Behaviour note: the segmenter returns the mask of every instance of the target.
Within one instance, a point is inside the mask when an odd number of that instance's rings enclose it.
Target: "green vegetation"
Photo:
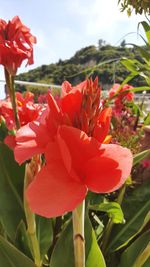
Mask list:
[[[17,79],[25,81],[38,82],[52,83],[61,85],[64,80],[68,80],[73,85],[83,81],[86,77],[90,76],[95,77],[97,74],[104,89],[108,88],[114,83],[118,83],[122,82],[129,73],[125,67],[120,63],[120,60],[125,57],[129,59],[136,59],[142,61],[139,52],[136,48],[126,47],[124,40],[119,47],[106,44],[100,38],[98,47],[94,46],[94,45],[83,48],[76,52],[74,56],[67,60],[59,60],[56,64],[44,65],[40,67],[34,69],[26,73],[21,74],[17,76]],[[138,79],[136,78],[129,83],[134,86],[140,86],[145,85],[144,79],[138,77]],[[22,92],[25,86],[21,86],[21,90]],[[30,86],[30,90],[32,89]]]
[[[121,6],[121,11],[127,10],[128,15],[130,16],[133,10],[134,10],[136,14],[140,14],[144,13],[148,15],[150,15],[150,4],[149,0],[118,0],[118,4],[122,5]]]

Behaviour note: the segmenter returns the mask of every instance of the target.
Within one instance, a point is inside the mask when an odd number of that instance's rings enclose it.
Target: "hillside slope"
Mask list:
[[[120,60],[123,57],[133,58],[140,59],[138,52],[134,48],[120,47],[122,46],[117,47],[109,45],[105,45],[98,48],[92,45],[84,48],[76,52],[74,56],[67,60],[59,60],[56,64],[43,65],[30,71],[26,73],[21,74],[17,76],[17,79],[26,81],[37,82],[41,82],[52,83],[60,85],[65,80],[67,80],[73,84],[79,83],[79,82],[84,80],[87,77],[92,75],[94,78],[97,74],[104,88],[110,87],[114,82],[122,82],[125,77],[126,77],[128,73],[126,69],[121,65]],[[135,86],[139,86],[144,84],[143,80],[137,79],[132,80],[131,84]],[[22,90],[24,89],[22,86]]]

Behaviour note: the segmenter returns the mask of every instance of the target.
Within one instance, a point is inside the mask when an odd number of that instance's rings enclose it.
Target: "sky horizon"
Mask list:
[[[16,15],[18,15],[24,24],[31,29],[31,33],[37,37],[37,43],[34,47],[34,64],[25,68],[25,62],[23,63],[21,68],[18,69],[18,73],[26,72],[44,64],[56,63],[59,59],[63,60],[71,57],[79,50],[84,47],[91,45],[98,46],[98,40],[101,39],[105,40],[109,44],[118,46],[124,38],[129,43],[142,44],[141,40],[137,35],[137,26],[139,22],[145,19],[144,16],[139,16],[133,15],[129,18],[125,12],[121,13],[117,4],[118,0],[75,0],[77,1],[69,0],[59,0],[51,2],[49,0],[37,1],[22,0],[21,2],[18,0],[6,0],[4,1],[0,0],[1,7],[0,12],[0,18],[7,21],[12,19]],[[0,80],[4,79],[3,71],[3,67],[0,65]],[[0,87],[0,98],[4,98],[4,94],[1,84]],[[127,35],[127,34],[132,32],[132,34]]]

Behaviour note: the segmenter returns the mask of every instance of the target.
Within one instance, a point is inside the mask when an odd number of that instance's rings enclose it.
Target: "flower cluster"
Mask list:
[[[12,20],[7,23],[7,22],[1,19],[0,20],[0,64],[2,64],[13,77],[17,73],[17,69],[21,64],[23,60],[27,59],[27,64],[33,64],[33,43],[36,43],[36,38],[30,33],[30,29],[28,28],[23,24],[18,16],[15,16]]]
[[[127,90],[129,90],[133,88],[133,87],[127,84],[125,84],[119,91],[119,93],[115,98],[114,103],[115,105],[113,111],[117,117],[117,115],[119,116],[123,109],[124,109],[126,101],[127,102],[131,102],[134,98],[134,93],[130,91]],[[117,92],[120,86],[120,84],[114,84],[112,88],[110,89],[109,94],[109,98],[110,98],[114,97],[114,96]]]
[[[21,126],[25,125],[29,122],[33,121],[34,120],[38,117],[42,110],[42,106],[34,103],[34,95],[30,92],[26,92],[24,95],[18,92],[16,92],[16,98],[18,113],[20,124]],[[1,100],[0,103],[0,115],[4,117],[8,130],[10,131],[17,128],[16,127],[14,117],[13,109],[11,103],[9,96],[6,100]]]
[[[107,136],[111,118],[111,108],[100,109],[100,91],[97,78],[95,81],[87,80],[74,87],[67,81],[62,84],[62,96],[58,105],[51,94],[48,93],[47,98],[48,106],[37,119],[20,128],[17,132],[16,137],[15,158],[20,164],[26,160],[38,154],[44,154],[45,162],[41,169],[27,189],[26,195],[31,209],[36,213],[46,217],[58,216],[72,210],[84,200],[88,190],[98,193],[102,193],[111,192],[119,188],[130,174],[132,163],[132,155],[129,150],[118,145],[108,144]]]

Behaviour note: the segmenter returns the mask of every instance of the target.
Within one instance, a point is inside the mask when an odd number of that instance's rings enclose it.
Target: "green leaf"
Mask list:
[[[22,221],[21,221],[17,228],[16,234],[15,245],[17,248],[27,256],[32,259],[33,259],[31,246],[30,245],[30,240],[27,232],[25,223]]]
[[[148,66],[144,65],[142,66],[145,67],[143,66],[148,67],[150,64],[150,53],[146,51],[146,50],[139,46],[136,46],[137,48],[140,52],[142,56],[142,57],[145,61]]]
[[[142,25],[145,31],[146,36],[149,44],[150,46],[150,25],[145,21],[143,21],[139,23],[143,24]]]
[[[150,86],[143,86],[139,87],[135,87],[129,91],[135,92],[148,91],[150,91]]]
[[[138,163],[142,161],[144,159],[149,155],[150,155],[150,149],[143,151],[135,155],[133,159],[133,166],[134,166]]]
[[[144,120],[144,125],[150,125],[150,111]]]
[[[146,215],[143,222],[141,226],[135,234],[130,237],[127,241],[127,242],[124,243],[124,244],[117,248],[117,250],[118,250],[128,245],[129,243],[130,242],[138,236],[143,230],[150,221],[150,210]]]
[[[50,263],[50,267],[74,267],[74,261],[73,240],[73,236],[72,221],[70,221],[67,226],[62,233],[54,249]],[[86,256],[86,267],[106,267],[104,259],[102,254],[97,243],[95,235],[88,217],[86,217],[85,224],[85,236]]]
[[[5,121],[1,116],[0,129],[0,141],[3,141],[4,139],[8,134],[8,130],[5,123]]]
[[[138,60],[134,59],[132,59],[134,60],[130,59],[124,58],[126,59],[122,59],[121,62],[126,68],[134,74],[137,75],[135,74],[139,74],[140,68],[141,64],[142,65]]]
[[[139,261],[139,256],[150,243],[150,231],[147,231],[129,246],[122,254],[120,263],[119,267],[127,267],[127,265],[133,267],[146,267],[150,266],[150,257],[147,258],[145,263],[141,265],[140,266],[137,262],[138,259]]]
[[[36,221],[37,237],[39,242],[40,248],[41,257],[43,260],[43,258],[47,252],[50,247],[53,240],[53,232],[52,223],[52,219],[48,219],[40,216],[36,216]]]
[[[109,218],[111,218],[114,223],[122,223],[124,222],[124,218],[122,210],[119,204],[120,203],[114,202],[110,202],[106,203],[102,203],[98,205],[90,205],[89,208],[93,210],[105,212],[108,214]]]
[[[21,267],[19,266],[28,267],[36,267],[34,263],[27,257],[17,249],[11,244],[5,240],[0,236],[0,266],[5,267]]]
[[[50,263],[50,267],[70,267],[74,267],[74,260],[73,243],[73,239],[72,234],[73,236],[72,227],[72,222],[69,222],[66,227],[61,234],[59,238],[53,251]]]
[[[95,234],[88,216],[86,216],[85,223],[85,240],[86,258],[86,262],[85,267],[106,267],[106,265],[101,251],[97,243],[96,239]]]
[[[89,202],[91,206],[92,205],[99,204],[104,202],[105,196],[101,194],[90,192],[92,191],[89,191],[86,197],[87,202]]]
[[[147,182],[129,193],[127,197],[123,200],[122,204],[122,208],[126,222],[126,224],[122,225],[114,225],[113,231],[111,237],[111,241],[108,248],[109,251],[113,251],[124,245],[136,235],[144,223],[145,222],[145,218],[150,209],[150,182]]]
[[[145,266],[145,267],[147,266],[148,267],[150,263],[150,241],[148,244],[140,254],[140,256],[139,254],[135,262],[133,267]]]
[[[13,153],[5,144],[1,143],[0,144],[0,219],[5,230],[10,239],[14,241],[17,227],[21,220],[24,219],[24,213],[22,199],[23,184],[24,176],[24,166],[19,166],[14,159]]]

